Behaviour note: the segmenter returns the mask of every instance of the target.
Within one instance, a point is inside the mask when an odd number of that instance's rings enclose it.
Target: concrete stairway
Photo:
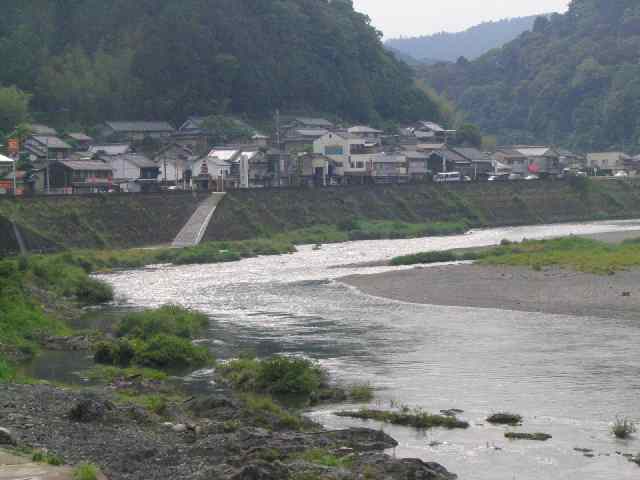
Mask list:
[[[196,210],[176,237],[171,245],[174,247],[188,247],[198,245],[201,241],[205,233],[217,206],[224,196],[224,193],[213,193],[198,206]]]

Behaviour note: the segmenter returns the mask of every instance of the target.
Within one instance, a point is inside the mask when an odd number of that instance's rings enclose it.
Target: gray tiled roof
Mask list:
[[[117,132],[174,132],[174,128],[169,123],[162,121],[112,121],[105,124]]]
[[[57,137],[53,136],[43,136],[35,135],[31,137],[38,142],[38,143],[51,149],[66,149],[71,150],[72,148],[71,146],[62,140]]]
[[[59,163],[73,170],[102,171],[112,171],[112,167],[105,163],[100,161],[86,160],[63,160],[58,162]]]

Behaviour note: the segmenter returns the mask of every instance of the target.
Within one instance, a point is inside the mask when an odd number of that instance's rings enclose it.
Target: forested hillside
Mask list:
[[[4,59],[0,73],[0,86],[15,86],[32,95],[31,110],[86,125],[106,119],[163,119],[180,122],[188,115],[227,112],[271,117],[275,109],[328,112],[352,120],[374,122],[381,119],[409,120],[419,118],[437,118],[436,106],[414,86],[411,69],[384,50],[378,32],[370,25],[367,17],[354,11],[350,0],[3,0],[0,18],[0,58]]]
[[[454,64],[433,66],[422,69],[421,76],[439,92],[444,92],[468,114],[469,120],[481,126],[484,132],[498,134],[501,141],[522,143],[537,142],[561,144],[581,151],[620,148],[637,151],[640,136],[640,3],[636,0],[573,0],[567,14],[537,19],[532,32],[527,32],[501,49],[490,52],[473,62],[460,61]]]
[[[461,32],[453,33],[443,32],[426,36],[390,39],[385,42],[386,46],[401,53],[428,64],[440,61],[456,62],[462,55],[468,59],[474,59],[494,48],[500,47],[519,36],[523,32],[531,29],[537,16],[529,16],[482,23]]]

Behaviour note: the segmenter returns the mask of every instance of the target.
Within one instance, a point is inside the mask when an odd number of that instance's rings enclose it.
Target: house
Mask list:
[[[398,153],[392,154],[380,153],[371,157],[370,170],[373,183],[407,183],[409,178],[408,173],[407,158],[404,154]]]
[[[110,166],[113,172],[113,184],[118,186],[121,191],[126,192],[150,192],[159,190],[158,178],[160,174],[160,170],[159,166],[144,155],[133,153],[126,153],[124,154],[101,157],[106,165]]]
[[[185,189],[189,183],[189,177],[192,164],[197,157],[191,148],[178,143],[173,143],[164,147],[154,156],[153,160],[160,170],[160,180],[162,184],[167,185],[181,186]]]
[[[629,161],[631,157],[622,152],[600,152],[598,153],[591,153],[587,154],[587,167],[595,173],[614,175],[617,172],[625,170],[625,162]]]
[[[435,174],[445,172],[459,172],[464,176],[472,177],[474,174],[474,169],[473,164],[471,161],[455,151],[445,146],[443,148],[429,151],[429,157],[427,161],[427,167],[428,171],[435,175]]]
[[[197,154],[204,154],[209,147],[210,135],[208,131],[204,128],[204,124],[206,117],[191,116],[186,120],[172,136],[172,141],[190,149]]]
[[[495,161],[494,164],[494,170],[498,173],[511,173],[526,176],[529,172],[529,160],[526,155],[523,154],[519,151],[513,148],[507,147],[499,147],[494,154]]]
[[[437,123],[429,121],[419,121],[413,125],[402,130],[403,136],[415,137],[423,141],[428,141],[434,143],[444,143],[448,137],[453,135],[457,132],[454,130],[447,130]]]
[[[66,139],[68,143],[75,147],[75,151],[87,151],[91,146],[93,142],[93,138],[81,132],[73,132],[65,135],[65,139]]]
[[[239,158],[240,182],[240,188],[261,188],[279,186],[279,169],[277,164],[266,152],[258,150],[243,150]]]
[[[428,162],[430,155],[426,153],[413,150],[407,150],[402,153],[406,157],[407,161],[408,176],[411,181],[423,181],[431,178],[433,173],[428,170]]]
[[[111,141],[126,142],[141,142],[149,139],[159,141],[168,139],[175,133],[175,129],[168,123],[163,121],[111,121],[103,124],[99,128],[101,138]]]
[[[347,132],[351,134],[365,139],[369,139],[375,142],[379,142],[381,139],[384,132],[380,130],[375,129],[368,126],[354,126],[347,129]]]
[[[323,130],[331,130],[335,127],[333,123],[323,118],[303,117],[295,117],[284,125],[281,130],[286,133],[288,131],[301,129],[316,130],[322,129]]]
[[[130,144],[124,143],[125,144],[120,143],[116,144],[106,144],[94,145],[89,148],[87,152],[90,156],[94,156],[107,157],[112,156],[123,155],[129,153],[133,153],[133,150]]]
[[[316,153],[300,153],[295,158],[296,171],[295,175],[296,179],[295,184],[299,186],[318,187],[338,184],[340,180],[336,172],[336,162],[330,158],[324,155]]]
[[[31,161],[54,159],[67,159],[73,150],[73,147],[59,138],[55,136],[30,135],[25,141],[22,148],[28,153]]]
[[[51,127],[41,124],[29,124],[29,130],[32,135],[54,137],[58,136],[57,130]]]
[[[477,149],[472,147],[452,147],[450,149],[464,158],[471,162],[473,169],[473,175],[471,178],[476,179],[482,176],[487,177],[494,171],[493,164],[494,160],[492,156]]]
[[[103,162],[95,160],[59,160],[50,164],[50,187],[52,192],[69,194],[82,193],[92,193],[107,192],[112,188],[113,172],[112,167]]]
[[[378,144],[373,145],[365,139],[347,132],[340,131],[338,132],[330,132],[316,140],[313,144],[313,149],[314,153],[325,155],[335,162],[337,175],[344,177],[344,182],[348,184],[362,184],[367,183],[366,177],[371,177],[371,172],[372,164],[374,157],[381,153],[381,149]]]
[[[286,135],[280,138],[280,146],[284,152],[291,153],[298,153],[307,150],[311,150],[315,141],[330,132],[325,129],[308,129],[302,128],[300,129],[295,129],[287,131]]]
[[[544,146],[514,146],[513,148],[526,157],[527,157],[528,161],[527,173],[545,175],[557,175],[561,173],[560,160],[560,155],[552,148]]]
[[[567,169],[575,171],[582,171],[586,168],[587,160],[584,155],[577,154],[568,150],[564,149],[556,149],[557,154],[559,155],[560,167],[563,169]]]
[[[238,188],[240,184],[240,158],[242,150],[234,148],[225,148],[220,147],[212,149],[205,157],[194,160],[191,165],[191,171],[192,187],[199,190],[212,190],[223,191],[228,188]]]

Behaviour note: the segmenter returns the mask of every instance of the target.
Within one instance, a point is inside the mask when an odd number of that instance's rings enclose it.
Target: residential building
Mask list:
[[[266,152],[258,150],[244,150],[240,155],[239,160],[240,182],[239,188],[261,188],[279,186],[279,169],[273,160],[268,156]]]
[[[204,127],[205,117],[192,116],[187,119],[172,136],[173,142],[181,145],[190,149],[197,154],[204,154],[209,147],[210,136],[208,132]]]
[[[192,164],[198,157],[194,153],[192,149],[179,143],[173,143],[164,147],[154,156],[153,160],[160,170],[160,180],[162,184],[167,185],[180,186],[185,189],[189,183],[187,172],[190,172]]]
[[[100,126],[100,137],[106,140],[121,142],[142,142],[146,140],[153,140],[160,141],[167,140],[175,133],[175,129],[168,123],[163,121],[113,121],[107,122]]]
[[[474,173],[474,167],[471,161],[455,151],[445,146],[445,147],[435,150],[428,150],[429,156],[427,163],[427,168],[429,172],[434,175],[439,173],[448,172],[459,172],[464,176],[473,177]]]
[[[295,117],[288,122],[283,125],[281,131],[286,134],[287,131],[303,129],[309,130],[331,130],[335,127],[333,123],[323,118],[303,117]]]
[[[54,137],[58,136],[57,130],[51,127],[41,124],[29,124],[29,130],[32,135]]]
[[[39,160],[56,159],[67,159],[73,150],[73,149],[70,145],[59,138],[54,136],[30,135],[25,141],[22,148],[28,153],[31,161],[34,162]]]
[[[314,153],[325,155],[335,162],[337,175],[344,177],[345,184],[362,184],[367,183],[366,177],[370,177],[373,159],[377,155],[382,152],[378,145],[371,146],[367,140],[349,133],[340,131],[341,132],[330,132],[316,140],[313,144],[313,149]]]
[[[60,160],[51,163],[50,168],[50,187],[52,192],[69,194],[82,193],[91,193],[106,192],[112,188],[113,172],[112,167],[103,162],[95,160]]]
[[[402,153],[406,157],[407,161],[408,176],[411,181],[424,181],[431,178],[432,174],[428,169],[428,162],[430,155],[426,153],[413,150],[407,150]]]
[[[296,171],[296,177],[295,184],[299,186],[318,187],[338,184],[340,180],[336,172],[335,161],[324,155],[316,153],[301,153],[295,157]]]
[[[529,173],[528,166],[529,168],[529,160],[526,155],[515,149],[510,147],[499,147],[494,154],[495,161],[494,162],[494,169],[496,173],[510,173],[525,176]]]
[[[582,171],[586,168],[587,164],[586,156],[575,153],[565,149],[555,149],[559,156],[560,166],[563,169],[567,169],[577,171]]]
[[[76,151],[88,151],[91,146],[93,142],[93,138],[81,132],[73,132],[65,135],[65,138],[69,144],[73,146]]]
[[[631,157],[625,153],[617,151],[618,152],[605,152],[591,153],[587,154],[587,167],[595,173],[615,174],[616,172],[625,170],[625,162],[629,161]]]
[[[513,148],[528,159],[527,174],[548,175],[556,175],[561,173],[560,160],[560,156],[553,148],[545,146],[514,146]]]
[[[375,155],[371,158],[369,167],[373,183],[380,183],[384,184],[393,183],[407,183],[409,179],[407,159],[406,155],[399,153],[392,154],[380,153]]]
[[[303,128],[299,129],[288,130],[286,134],[280,138],[280,146],[284,152],[296,154],[305,151],[312,150],[314,142],[318,139],[329,133],[329,131],[321,128],[313,129],[308,129]]]
[[[87,153],[91,156],[97,155],[101,157],[105,157],[122,155],[130,153],[133,153],[133,149],[130,144],[126,143],[115,143],[113,144],[106,144],[94,145],[89,148]]]
[[[379,143],[384,133],[383,131],[372,128],[368,126],[354,126],[347,129],[347,132],[355,136],[370,140],[375,143]]]
[[[495,160],[489,154],[472,147],[451,147],[450,149],[464,158],[471,162],[473,170],[473,175],[471,178],[475,180],[482,176],[487,177],[494,172],[493,164]]]
[[[113,172],[113,184],[118,186],[121,191],[134,193],[143,192],[157,191],[159,188],[158,178],[160,174],[160,169],[158,165],[144,155],[133,153],[127,153],[118,155],[102,157],[105,163],[110,166]]]

